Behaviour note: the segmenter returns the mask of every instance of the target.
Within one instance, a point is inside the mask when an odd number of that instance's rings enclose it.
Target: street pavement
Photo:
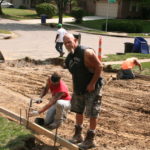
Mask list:
[[[17,21],[5,19],[0,19],[0,29],[4,29],[9,30],[15,33],[15,37],[11,39],[4,40],[0,39],[0,50],[3,54],[6,60],[12,60],[26,57],[26,56],[34,59],[38,59],[43,60],[49,58],[58,57],[59,55],[57,51],[55,49],[55,41],[56,33],[57,29],[55,28],[51,28],[47,26],[41,25],[40,20],[41,19],[35,20],[29,20]],[[119,37],[105,36],[101,36],[102,38],[102,55],[110,54],[123,53],[124,51],[124,44],[125,42],[129,42],[133,43],[135,38]],[[81,33],[81,44],[92,48],[97,52],[98,50],[98,46],[100,35],[97,35],[85,33]],[[80,33],[73,30],[70,30],[71,33],[76,34]],[[150,45],[150,40],[148,37],[147,39],[146,39]],[[67,52],[65,48],[64,49],[65,53],[65,57],[67,54]],[[58,22],[57,18],[54,20]],[[70,18],[70,21],[72,21],[72,18]],[[48,20],[51,21],[52,23],[52,20]]]

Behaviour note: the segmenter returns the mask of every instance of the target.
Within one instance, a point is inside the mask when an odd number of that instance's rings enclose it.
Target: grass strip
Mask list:
[[[11,32],[7,30],[0,30],[0,33],[5,34],[11,34]]]
[[[14,122],[8,120],[8,119],[1,117],[0,118],[0,150],[13,150],[22,149],[20,148],[25,149],[25,141],[28,137],[29,138],[33,137],[30,131],[26,129],[22,126],[17,124]]]
[[[110,54],[106,55],[106,58],[102,58],[103,63],[104,62],[115,61],[121,61],[131,57],[137,57],[139,59],[150,59],[150,54],[135,53],[124,53],[119,55],[115,54],[117,55],[113,54]]]

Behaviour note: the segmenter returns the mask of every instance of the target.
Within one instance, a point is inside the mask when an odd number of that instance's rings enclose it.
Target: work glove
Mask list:
[[[40,98],[33,100],[33,102],[38,104],[42,103],[42,99]]]
[[[34,111],[29,112],[29,117],[31,117],[39,115],[39,112],[36,110],[32,110]]]

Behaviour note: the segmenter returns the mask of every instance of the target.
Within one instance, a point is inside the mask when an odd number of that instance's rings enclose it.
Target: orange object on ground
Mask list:
[[[102,44],[102,37],[100,35],[99,44],[98,53],[98,57],[101,62],[102,58],[101,53],[102,51],[102,46],[101,48]]]

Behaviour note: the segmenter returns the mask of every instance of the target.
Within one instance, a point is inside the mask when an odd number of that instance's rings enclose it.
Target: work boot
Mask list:
[[[72,139],[69,140],[70,142],[74,144],[81,143],[83,140],[82,133],[81,135],[82,127],[78,125],[75,125],[75,133],[72,138]]]
[[[52,130],[60,127],[62,123],[62,120],[56,120],[49,125],[48,126],[49,129]]]
[[[88,130],[85,140],[81,143],[77,145],[82,149],[88,149],[96,146],[95,143],[94,139],[95,135],[95,132],[90,130]]]
[[[35,118],[35,121],[34,122],[39,125],[44,126],[44,119],[42,118]]]
[[[123,75],[122,71],[120,69],[117,73],[116,79],[117,77],[118,81],[120,79],[122,79]]]

